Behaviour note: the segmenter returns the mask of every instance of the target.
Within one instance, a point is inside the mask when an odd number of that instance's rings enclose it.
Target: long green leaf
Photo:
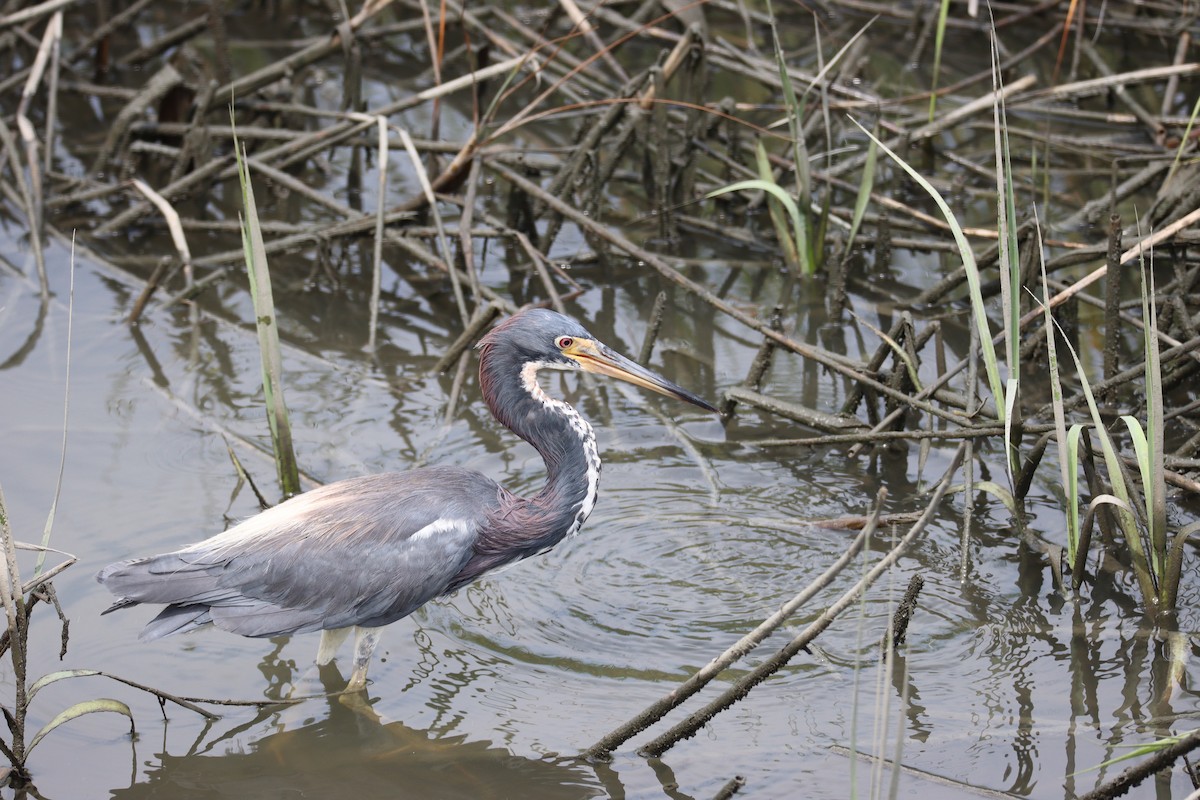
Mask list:
[[[1086,768],[1070,774],[1071,777],[1114,765],[1130,759],[1153,754],[1179,743],[1185,738],[1194,734],[1189,733],[1185,734],[1167,736],[1150,743],[1140,744],[1125,743],[1116,745],[1117,747],[1130,748],[1127,753],[1105,761],[1095,766]]]
[[[1100,440],[1107,470],[1114,493],[1119,500],[1117,516],[1119,525],[1133,554],[1133,567],[1147,608],[1157,607],[1159,599],[1155,583],[1137,525],[1132,513],[1129,492],[1124,480],[1119,460],[1100,414],[1083,366],[1069,340],[1064,337],[1064,342],[1075,366],[1094,426]],[[1077,476],[1076,463],[1079,432],[1074,425],[1067,437],[1068,460],[1069,474],[1064,475],[1069,497],[1077,492]],[[1047,302],[1039,302],[1045,317],[1050,351],[1054,352],[1053,331],[1058,328]],[[1043,259],[1041,267],[1041,278],[1044,297],[1050,298]],[[1041,250],[1040,228],[1037,228],[1037,247]],[[1073,571],[1079,575],[1079,563],[1073,562]],[[1056,411],[1056,424],[1060,412]],[[1068,520],[1071,513],[1068,508]]]
[[[1118,505],[1117,520],[1133,556],[1133,565],[1147,610],[1158,609],[1160,600],[1154,575],[1135,519],[1131,509],[1132,503],[1130,492],[1124,480],[1118,454],[1105,427],[1083,366],[1071,343],[1064,339],[1077,371],[1092,420],[1102,447],[1107,472],[1114,494],[1122,503]]]
[[[787,111],[787,120],[794,150],[793,154],[798,194],[804,204],[811,202],[811,187],[807,149],[802,127],[804,114],[803,100],[797,97],[792,85],[781,42],[779,38],[777,23],[770,0],[766,4],[772,36],[772,41],[777,70],[779,74],[784,105]]]
[[[937,90],[945,32],[950,4],[950,0],[941,0],[935,37],[935,44],[934,63],[928,115],[929,122],[933,120],[936,106]]]
[[[982,295],[980,275],[972,249],[951,209],[937,190],[915,170],[856,120],[851,118],[852,122],[892,159],[929,194],[941,211],[956,241],[966,272],[974,315],[973,319],[978,330],[990,389],[999,419],[1003,421],[1005,417],[1004,391]]]
[[[999,243],[999,267],[1006,348],[1007,380],[1005,386],[1005,447],[1010,480],[1014,480],[1019,468],[1019,453],[1015,447],[1011,428],[1014,418],[1019,418],[1020,386],[1020,286],[1021,274],[1015,208],[1015,190],[1013,184],[1005,105],[1003,98],[1003,81],[997,37],[994,27],[991,33],[991,49],[994,96],[993,108],[998,201],[997,208]]]
[[[1166,571],[1166,548],[1165,535],[1160,533],[1156,536],[1155,532],[1156,522],[1153,509],[1154,502],[1153,498],[1156,488],[1154,484],[1154,467],[1155,455],[1153,446],[1139,421],[1131,415],[1122,415],[1121,419],[1125,424],[1130,437],[1142,484],[1143,505],[1150,532],[1149,540],[1151,545],[1149,563],[1160,586],[1162,586]]]
[[[993,107],[994,120],[998,203],[997,204],[1001,288],[1003,297],[1008,369],[1010,375],[1019,374],[1020,344],[1019,330],[1020,310],[1020,264],[1015,205],[1015,189],[1012,178],[1011,154],[1008,136],[1006,110],[1003,97],[1003,80],[1000,68],[998,45],[993,30],[992,41],[993,80],[995,101]]]
[[[1006,488],[992,481],[975,481],[972,485],[972,489],[989,493],[1001,501],[1009,512],[1015,516],[1018,512],[1017,503],[1012,493]],[[957,484],[948,489],[948,494],[953,494],[966,491],[967,487],[963,484]]]
[[[775,195],[771,195],[768,204],[769,213],[789,268],[799,272],[802,268],[801,262],[796,246],[796,239],[793,232],[802,223],[795,214],[790,217],[792,229],[790,232],[785,207],[776,199]],[[762,141],[758,139],[755,151],[756,163],[760,179],[772,185],[776,185],[768,156]]]
[[[1076,557],[1086,557],[1086,553],[1080,553],[1080,529],[1079,506],[1080,502],[1078,482],[1079,456],[1079,442],[1084,426],[1080,423],[1074,423],[1066,434],[1066,443],[1064,475],[1064,489],[1067,497],[1068,551],[1073,570],[1076,566]]]
[[[77,703],[62,711],[36,733],[26,750],[27,757],[46,735],[65,723],[90,713],[118,713],[130,719],[130,736],[134,735],[136,730],[132,713],[128,706],[122,702],[114,699],[104,698],[98,698]]]
[[[771,2],[766,0],[777,70],[781,81],[781,91],[787,113],[787,118],[793,150],[793,158],[799,204],[798,210],[801,222],[796,228],[796,248],[799,255],[802,274],[813,275],[816,271],[816,260],[812,245],[810,208],[812,201],[812,192],[808,153],[803,127],[805,108],[804,98],[798,98],[793,88],[778,33],[777,23]]]
[[[1149,444],[1145,433],[1139,421],[1131,415],[1122,415],[1121,418],[1125,423],[1130,435],[1141,477],[1146,487],[1150,478],[1149,459]]]
[[[787,192],[773,182],[756,179],[749,179],[710,191],[705,198],[712,198],[724,194],[737,191],[754,190],[768,192],[783,205],[794,220],[799,217],[799,211],[796,203]]]
[[[877,147],[876,142],[873,138],[869,146],[857,195],[846,246],[846,251],[849,252],[852,248],[869,203],[875,180],[877,156]],[[874,129],[878,131],[878,120]]]
[[[299,470],[295,455],[287,407],[284,398],[282,375],[282,358],[279,341],[277,319],[273,299],[269,269],[249,170],[240,142],[234,133],[234,146],[245,215],[242,219],[242,235],[244,255],[248,272],[262,364],[262,378],[267,414],[280,484],[285,498],[300,494]]]
[[[1170,578],[1171,569],[1168,565],[1168,544],[1166,510],[1166,489],[1164,455],[1164,414],[1161,367],[1152,265],[1148,270],[1143,260],[1142,265],[1142,291],[1145,392],[1147,407],[1147,446],[1146,463],[1139,462],[1142,471],[1143,491],[1150,544],[1161,594],[1166,608],[1174,610],[1179,580]]]
[[[1198,97],[1194,105],[1178,147],[1173,163],[1164,182],[1164,188],[1169,185],[1178,167],[1182,156],[1191,140],[1191,132],[1197,118],[1200,113],[1200,97]]]
[[[1078,448],[1082,425],[1073,423],[1068,433],[1065,421],[1065,414],[1060,372],[1052,313],[1047,302],[1042,304],[1044,313],[1051,395],[1055,426],[1055,436],[1059,459],[1061,479],[1067,505],[1067,555],[1074,574],[1077,563],[1080,534],[1078,480]],[[1041,278],[1043,298],[1050,299],[1044,256],[1041,256]],[[1039,226],[1037,230],[1038,253],[1042,252]]]
[[[41,543],[42,549],[37,558],[34,570],[35,577],[42,574],[56,515],[57,505],[60,497],[66,461],[68,437],[71,381],[76,266],[75,261],[75,239],[73,233],[71,244],[70,273],[65,356],[64,400],[62,426],[62,437],[58,469],[53,497],[43,532]],[[59,22],[61,36],[61,16],[55,15]]]
[[[800,225],[800,211],[795,201],[788,193],[774,182],[758,179],[750,179],[713,190],[707,194],[705,198],[712,198],[724,194],[739,191],[764,191],[783,206],[798,229]]]

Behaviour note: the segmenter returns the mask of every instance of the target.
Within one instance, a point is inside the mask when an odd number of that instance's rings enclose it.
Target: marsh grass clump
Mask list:
[[[7,725],[7,736],[0,735],[0,754],[10,762],[0,779],[0,785],[30,788],[33,781],[29,760],[37,746],[56,729],[78,718],[95,713],[117,714],[126,718],[130,738],[136,735],[134,715],[129,705],[116,697],[97,697],[79,701],[59,710],[30,736],[29,720],[37,696],[50,685],[66,680],[99,677],[156,697],[165,714],[165,703],[170,702],[209,719],[217,717],[188,700],[103,670],[84,668],[72,668],[47,672],[32,680],[33,665],[29,645],[35,607],[46,604],[55,610],[62,630],[59,660],[66,658],[69,643],[68,622],[55,593],[52,580],[77,562],[76,556],[42,545],[33,545],[17,541],[14,536],[3,493],[0,488],[0,545],[4,552],[4,562],[0,572],[0,598],[5,610],[7,626],[0,638],[0,657],[7,655],[11,662],[14,686],[13,697],[0,705]],[[23,577],[18,561],[18,551],[37,553],[39,562],[31,577]],[[43,571],[39,563],[49,554],[58,557],[57,563]],[[37,711],[42,712],[45,701],[37,703]]]
[[[0,644],[0,654],[7,654],[11,660],[14,682],[14,697],[3,708],[9,734],[8,740],[0,736],[0,751],[9,761],[8,771],[5,777],[9,785],[19,785],[29,781],[27,761],[32,750],[50,731],[73,718],[92,712],[109,711],[125,714],[130,720],[132,733],[132,715],[123,703],[103,698],[75,704],[63,710],[31,738],[27,738],[26,724],[31,702],[40,686],[28,684],[28,655],[29,629],[34,607],[42,601],[57,606],[50,579],[75,563],[75,557],[63,553],[64,560],[51,569],[24,583],[17,560],[17,550],[37,550],[44,554],[48,549],[18,543],[14,538],[2,490],[0,488],[0,545],[4,551],[4,563],[0,576],[0,598],[6,613],[6,628]],[[63,655],[67,644],[66,621],[58,608],[63,628]]]

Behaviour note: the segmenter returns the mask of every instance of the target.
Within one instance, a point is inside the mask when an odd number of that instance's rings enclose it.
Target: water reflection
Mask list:
[[[467,741],[466,735],[448,736],[382,720],[361,696],[329,697],[279,711],[265,711],[250,722],[197,744],[186,755],[158,754],[145,766],[138,782],[111,795],[126,800],[169,797],[174,800],[261,797],[340,797],[349,792],[356,796],[479,799],[496,797],[551,798],[566,800],[607,796],[613,786],[605,790],[589,766],[566,760],[521,758],[486,741]],[[334,666],[321,669],[320,681],[331,693],[346,682]],[[287,663],[269,658],[263,669],[277,679],[290,680]],[[264,729],[279,731],[259,736]]]

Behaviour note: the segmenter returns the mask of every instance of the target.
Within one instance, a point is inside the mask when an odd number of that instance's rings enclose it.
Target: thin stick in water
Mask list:
[[[849,590],[845,593],[787,645],[752,671],[748,675],[709,704],[639,750],[645,757],[659,757],[676,744],[694,735],[716,715],[747,695],[751,689],[786,664],[791,658],[804,649],[868,588],[901,557],[911,543],[924,531],[940,505],[962,460],[966,443],[959,446],[948,469],[921,517],[886,555]]]
[[[639,353],[638,362],[644,364],[649,363],[653,351],[654,345],[660,331],[663,320],[663,315],[667,298],[665,291],[660,291],[656,296],[649,323],[645,333]]]
[[[378,132],[378,140],[377,169],[378,173],[377,192],[377,207],[373,253],[373,270],[371,296],[369,314],[369,332],[367,349],[373,352],[376,347],[377,326],[381,286],[382,260],[382,251],[386,205],[387,170],[388,166],[388,129],[386,117],[381,116],[377,118]]]
[[[870,521],[836,561],[804,589],[737,642],[666,695],[653,703],[627,722],[605,736],[584,753],[584,758],[595,759],[607,758],[614,749],[659,720],[671,710],[699,691],[728,666],[749,652],[836,577],[857,555],[874,532],[886,493],[886,489],[881,489],[871,513]]]

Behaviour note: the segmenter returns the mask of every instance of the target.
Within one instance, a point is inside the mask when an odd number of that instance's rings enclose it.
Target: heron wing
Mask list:
[[[146,640],[213,622],[217,627],[247,636],[267,636],[361,625],[370,627],[384,625],[402,617],[443,592],[468,559],[486,513],[498,505],[503,489],[482,475],[454,468],[437,467],[356,478],[328,485],[293,498],[217,536],[176,552],[110,565],[97,579],[126,602],[164,604],[168,606],[141,634]]]

